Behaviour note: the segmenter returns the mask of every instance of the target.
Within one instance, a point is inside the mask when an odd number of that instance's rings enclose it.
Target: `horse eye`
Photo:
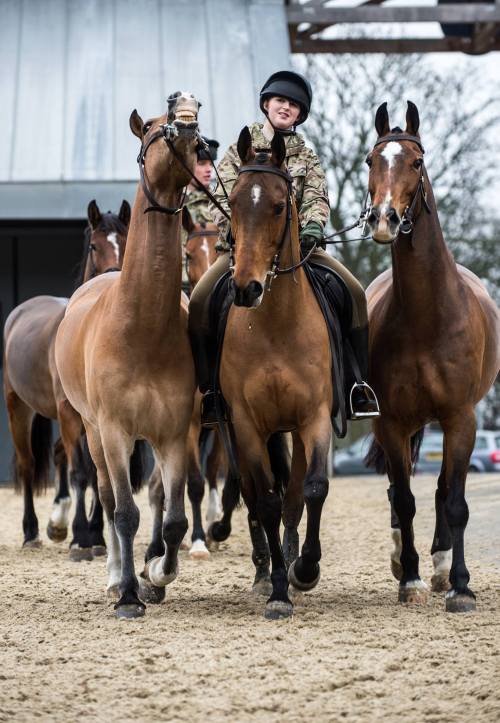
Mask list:
[[[416,169],[420,169],[423,163],[423,159],[421,158],[417,158],[413,163],[413,167]]]
[[[96,243],[90,243],[90,245],[89,246],[92,251],[96,251],[97,249],[96,245],[94,244]]]
[[[152,125],[152,122],[146,122],[143,126],[142,132],[145,134],[148,132]]]
[[[368,156],[365,160],[365,161],[369,168],[370,167],[372,166],[372,159],[369,157]]]
[[[274,208],[275,212],[276,215],[280,215],[284,209],[285,205],[284,203],[278,203],[280,204],[276,204]]]
[[[185,255],[186,260],[191,260],[192,258],[191,254],[186,252]]]

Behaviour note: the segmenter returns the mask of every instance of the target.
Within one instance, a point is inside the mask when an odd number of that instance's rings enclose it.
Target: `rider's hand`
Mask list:
[[[319,224],[315,222],[309,222],[302,230],[300,236],[300,241],[301,249],[304,255],[308,253],[312,249],[315,244],[318,247],[325,248],[325,245],[323,241],[323,230]]]

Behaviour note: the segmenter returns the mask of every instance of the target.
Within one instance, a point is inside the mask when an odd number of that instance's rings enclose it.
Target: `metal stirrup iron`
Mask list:
[[[371,418],[376,418],[380,416],[380,409],[377,397],[373,389],[365,382],[355,382],[350,390],[349,399],[349,403],[351,415],[351,420],[355,420]],[[363,388],[368,400],[374,402],[376,406],[376,411],[368,412],[355,412],[353,408],[353,394],[354,390]]]

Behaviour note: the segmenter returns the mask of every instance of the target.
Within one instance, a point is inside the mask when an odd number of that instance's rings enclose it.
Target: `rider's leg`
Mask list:
[[[349,415],[351,408],[351,399],[353,412],[350,418],[355,419],[378,416],[379,412],[375,394],[367,384],[368,370],[368,319],[366,297],[362,286],[349,270],[339,261],[322,250],[318,249],[311,257],[311,262],[321,264],[330,268],[340,276],[348,288],[352,299],[352,313],[351,328],[348,335],[351,347],[358,365],[363,385],[357,384],[356,375],[349,364],[345,371],[347,400],[347,408]]]
[[[210,302],[212,292],[218,280],[229,270],[230,254],[227,252],[222,254],[206,272],[195,287],[190,297],[188,325],[196,372],[198,386],[203,394],[202,407],[202,425],[212,426],[217,422],[212,384],[216,353],[216,340],[213,336],[210,324]]]

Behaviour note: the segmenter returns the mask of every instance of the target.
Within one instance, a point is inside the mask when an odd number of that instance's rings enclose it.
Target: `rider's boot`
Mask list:
[[[351,420],[355,420],[375,418],[380,416],[380,411],[377,398],[373,390],[366,381],[368,374],[368,326],[352,329],[351,330],[348,337],[353,352],[359,367],[362,381],[357,381],[353,371],[345,374],[348,381],[347,390],[347,410],[348,416]]]
[[[213,370],[215,366],[216,352],[214,341],[209,335],[196,334],[190,334],[190,340],[195,366],[197,383],[202,394],[201,407],[201,426],[207,428],[213,428],[217,426],[218,421],[226,421],[226,410],[224,400],[220,392],[214,392],[212,383],[213,375]]]

